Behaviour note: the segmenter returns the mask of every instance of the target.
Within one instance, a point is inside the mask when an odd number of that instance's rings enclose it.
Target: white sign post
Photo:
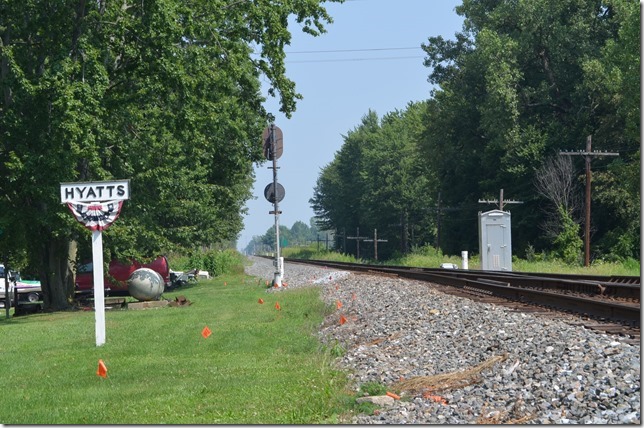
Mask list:
[[[123,201],[129,199],[129,180],[118,180],[107,182],[60,183],[61,203],[67,204],[77,220],[92,231],[92,246],[95,320],[96,346],[101,346],[106,342],[105,325],[104,280],[102,231],[110,226],[116,219],[120,213]]]
[[[103,253],[102,236],[102,232],[98,230],[92,232],[92,245],[93,267],[93,277],[95,320],[96,347],[103,345],[106,341],[105,316],[104,283]]]

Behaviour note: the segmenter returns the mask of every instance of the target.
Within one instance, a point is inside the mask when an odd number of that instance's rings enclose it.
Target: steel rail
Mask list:
[[[617,321],[636,327],[640,327],[640,303],[622,303],[600,299],[596,299],[515,286],[507,279],[517,275],[502,274],[496,275],[489,271],[476,271],[463,274],[464,271],[440,269],[433,269],[368,265],[357,264],[345,262],[334,262],[319,260],[306,260],[289,258],[284,260],[290,263],[308,264],[346,270],[376,274],[380,273],[391,274],[406,278],[432,282],[443,285],[459,288],[465,291],[476,292],[528,304],[554,308],[596,318]],[[530,277],[519,275],[517,281],[529,281]],[[544,285],[547,281],[547,277],[534,279]],[[596,287],[597,283],[585,283],[589,280],[584,279],[584,285]],[[565,279],[569,283],[575,283],[574,279]],[[541,284],[540,288],[547,288]]]
[[[455,270],[452,274],[459,277],[479,279],[502,280],[515,287],[551,290],[566,292],[572,292],[616,298],[636,300],[640,300],[641,290],[640,284],[608,282],[604,277],[595,277],[585,275],[578,278],[572,275],[560,276],[547,276],[547,274],[514,273],[471,270]],[[446,270],[422,270],[426,272],[442,273]]]

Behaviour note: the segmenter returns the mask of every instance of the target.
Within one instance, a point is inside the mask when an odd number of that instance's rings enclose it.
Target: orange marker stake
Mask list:
[[[279,311],[280,309],[281,311],[281,307],[278,302],[276,302],[275,307],[275,309]]]
[[[202,331],[202,333],[201,333],[204,338],[208,338],[211,334],[212,333],[210,329],[206,326]]]
[[[342,308],[342,302],[339,300],[337,300],[336,303],[336,308],[338,309]]]
[[[346,323],[347,321],[346,317],[343,315],[341,315],[339,321],[340,325],[342,325]]]
[[[104,378],[107,378],[107,369],[102,359],[99,359],[98,364],[97,375]]]
[[[387,391],[386,394],[387,396],[391,397],[395,400],[399,400],[400,398],[400,396],[392,392]]]
[[[261,298],[259,298],[258,302],[259,304],[263,304],[264,302],[265,301]]]

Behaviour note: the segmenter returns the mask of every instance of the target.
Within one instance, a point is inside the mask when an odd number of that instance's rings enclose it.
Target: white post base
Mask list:
[[[461,252],[462,258],[462,269],[466,269],[465,270],[469,269],[468,262],[468,251],[463,251]]]

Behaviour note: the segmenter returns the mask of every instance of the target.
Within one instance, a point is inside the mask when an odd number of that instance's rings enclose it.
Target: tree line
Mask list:
[[[59,183],[130,179],[131,198],[125,202],[119,218],[103,235],[105,259],[147,258],[235,240],[242,228],[246,201],[252,197],[253,165],[262,162],[261,136],[270,119],[262,104],[267,96],[279,97],[281,111],[289,118],[301,96],[286,74],[284,47],[290,43],[289,19],[302,31],[317,37],[331,20],[321,0],[272,1],[174,0],[155,1],[9,0],[0,2],[0,257],[11,266],[29,271],[41,280],[46,310],[69,308],[73,294],[74,263],[89,252],[91,235],[60,202]],[[261,93],[261,81],[268,83],[268,94]]]
[[[381,258],[404,254],[416,246],[436,246],[447,254],[478,253],[478,212],[499,208],[479,201],[499,200],[501,188],[506,198],[522,202],[503,207],[512,214],[512,253],[521,257],[543,252],[572,263],[580,262],[583,251],[585,156],[566,156],[565,151],[585,151],[587,138],[592,137],[592,178],[591,239],[592,257],[613,260],[640,258],[640,8],[636,2],[624,0],[561,0],[499,1],[465,0],[455,9],[464,19],[463,29],[451,40],[432,36],[422,46],[429,71],[428,81],[434,85],[430,98],[379,117],[374,111],[367,112],[360,123],[343,137],[343,144],[332,161],[321,170],[310,202],[321,230],[335,230],[337,239],[359,232],[376,230],[388,244],[378,246]],[[346,241],[347,252],[356,253],[357,240]],[[595,151],[611,152],[619,156],[599,156]]]
[[[297,221],[289,228],[283,225],[279,225],[280,244],[280,248],[289,247],[307,246],[315,242],[319,242],[322,249],[326,249],[328,233],[319,231],[314,219],[310,219],[309,225],[301,221]],[[251,240],[244,249],[244,253],[249,254],[258,254],[274,252],[276,247],[276,237],[275,226],[271,226],[262,236],[253,236]]]

